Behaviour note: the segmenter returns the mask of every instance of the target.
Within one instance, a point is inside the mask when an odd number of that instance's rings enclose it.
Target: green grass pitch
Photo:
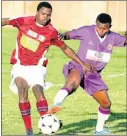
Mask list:
[[[109,119],[106,123],[106,126],[108,126],[110,131],[116,135],[125,135],[127,131],[127,126],[126,121],[127,117],[126,110],[126,74],[121,75],[117,77],[108,77],[111,75],[126,73],[126,48],[114,48],[112,57],[109,63],[105,69],[102,73],[102,77],[109,87],[110,88],[109,93],[110,98],[112,102],[112,113]],[[11,79],[10,72],[12,67],[9,63],[10,57],[12,51],[15,47],[16,39],[16,34],[17,30],[9,28],[2,28],[2,135],[24,135],[25,131],[23,123],[18,107],[18,96],[14,94],[9,90],[9,86]],[[67,98],[62,105],[62,111],[59,113],[57,113],[58,118],[63,121],[63,127],[56,133],[59,135],[93,135],[96,123],[97,115],[98,104],[85,92],[79,87],[76,92]],[[64,77],[62,73],[62,66],[70,60],[65,56],[59,48],[55,47],[51,47],[48,52],[47,57],[49,58],[48,71],[46,79],[47,82],[51,82],[56,85],[60,84],[64,84]],[[37,125],[39,118],[39,114],[37,111],[34,96],[30,89],[29,94],[29,98],[32,106],[31,111],[34,133],[38,135],[39,129],[38,131]],[[49,108],[52,105],[54,96],[57,92],[62,86],[55,86],[45,90],[45,94],[49,104]],[[79,41],[66,41],[66,43],[76,51],[79,45]]]

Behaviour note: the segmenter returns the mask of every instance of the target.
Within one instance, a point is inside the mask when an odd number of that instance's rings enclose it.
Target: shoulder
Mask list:
[[[19,22],[23,24],[30,24],[34,21],[35,17],[33,16],[17,16],[19,17],[13,16],[15,17],[12,17],[8,20],[11,21],[15,21],[19,23]]]
[[[56,28],[51,24],[49,24],[49,30],[53,32],[58,32]]]
[[[23,18],[25,23],[28,24],[30,24],[34,22],[35,18],[35,16],[26,16]]]
[[[84,29],[88,31],[94,31],[95,29],[95,25],[90,25],[88,26],[84,26]]]
[[[87,25],[83,26],[82,26],[74,30],[83,31],[91,31],[92,29],[92,32],[95,28],[95,25],[88,26]]]
[[[109,31],[108,35],[114,37],[121,36],[123,36],[119,34],[119,33],[111,31]]]
[[[32,16],[11,16],[13,17],[9,18],[9,20],[13,20],[16,19],[14,20],[18,19],[29,20],[31,20],[36,17]]]
[[[52,34],[53,37],[57,37],[58,39],[58,32],[56,28],[51,24],[49,24],[49,29]]]

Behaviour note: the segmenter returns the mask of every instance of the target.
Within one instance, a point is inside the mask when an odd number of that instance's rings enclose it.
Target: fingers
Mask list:
[[[84,66],[84,70],[85,74],[86,72],[97,73],[97,70],[91,65],[87,63],[85,63]]]
[[[58,38],[59,40],[63,40],[64,38],[64,34],[62,34],[58,32]]]

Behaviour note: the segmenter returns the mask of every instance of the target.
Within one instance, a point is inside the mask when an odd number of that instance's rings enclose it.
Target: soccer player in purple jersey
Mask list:
[[[113,47],[118,46],[124,47],[127,43],[127,35],[123,36],[122,36],[117,33],[110,31],[110,29],[112,25],[112,21],[111,16],[105,13],[101,13],[101,14],[97,16],[96,23],[96,25],[86,26],[81,27],[77,29],[74,29],[61,35],[65,41],[66,40],[73,39],[80,40],[80,46],[77,53],[79,57],[82,61],[87,63],[91,65],[94,69],[94,73],[88,72],[84,73],[80,65],[73,61],[71,61],[67,64],[65,64],[63,69],[63,73],[66,78],[66,81],[64,86],[60,89],[55,97],[54,101],[54,105],[49,111],[49,113],[54,113],[60,110],[60,106],[64,99],[72,93],[77,89],[79,85],[90,95],[99,103],[98,114],[98,118],[96,126],[95,135],[108,135],[112,134],[107,130],[109,129],[104,128],[105,121],[108,119],[110,112],[111,102],[110,100],[107,92],[108,88],[107,86],[102,79],[100,74],[102,70],[103,70],[110,59],[112,53]]]

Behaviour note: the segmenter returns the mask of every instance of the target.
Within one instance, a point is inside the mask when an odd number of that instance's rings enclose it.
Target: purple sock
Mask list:
[[[68,92],[69,95],[71,92],[71,90],[67,88],[62,88],[59,90],[66,90],[64,91]]]
[[[99,107],[99,112],[101,112],[103,114],[109,114],[110,113],[110,109],[104,109],[101,107]]]

